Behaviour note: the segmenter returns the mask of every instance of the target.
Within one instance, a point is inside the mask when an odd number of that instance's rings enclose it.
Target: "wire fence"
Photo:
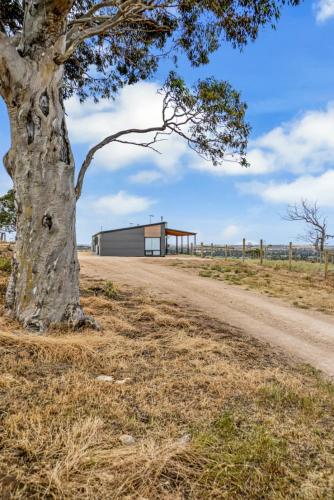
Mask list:
[[[198,245],[191,244],[189,250],[187,248],[180,252],[175,252],[179,254],[188,254],[203,258],[217,258],[241,260],[246,262],[248,260],[255,260],[261,264],[270,261],[287,261],[288,270],[294,270],[296,263],[319,263],[318,269],[326,280],[329,276],[329,274],[333,274],[334,264],[334,246],[327,246],[322,251],[310,245],[296,245],[291,242],[287,245],[282,244],[276,245],[264,243],[264,240],[260,240],[259,244],[247,243],[245,238],[242,244],[236,245],[224,245],[206,244],[202,243]]]
[[[324,261],[326,251],[330,262],[334,263],[334,246],[328,246],[322,251],[309,245],[294,245],[290,243],[286,245],[274,245],[259,241],[259,244],[248,243],[237,245],[226,245],[202,244],[190,247],[190,254],[202,257],[215,257],[241,259],[253,259],[274,260],[290,260],[297,261],[320,262]]]

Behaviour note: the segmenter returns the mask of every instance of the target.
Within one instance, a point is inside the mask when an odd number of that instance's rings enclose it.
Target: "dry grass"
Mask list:
[[[334,315],[334,268],[330,265],[328,279],[324,280],[324,274],[318,263],[302,262],[294,263],[290,272],[286,261],[265,261],[262,267],[258,261],[243,261],[235,259],[187,259],[176,259],[170,265],[181,267],[197,273],[201,276],[211,278],[258,291],[268,296],[280,298],[299,308],[316,310]]]
[[[334,417],[334,388],[319,373],[303,365],[297,366],[265,345],[244,336],[238,331],[177,304],[157,300],[140,291],[114,287],[107,283],[84,281],[82,302],[88,312],[93,313],[104,327],[101,333],[87,330],[78,333],[56,329],[45,336],[30,335],[22,331],[19,324],[0,317],[0,394],[0,481],[4,498],[133,499],[174,499],[230,498],[235,499],[332,498],[334,489]],[[125,383],[99,382],[95,378],[103,373]],[[133,445],[124,445],[120,439],[126,433],[137,439]]]

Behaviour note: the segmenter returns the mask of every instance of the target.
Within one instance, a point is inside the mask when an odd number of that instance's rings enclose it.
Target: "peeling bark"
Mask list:
[[[24,77],[15,81],[8,76],[9,85],[4,85],[2,94],[6,102],[11,126],[11,148],[4,158],[5,167],[13,179],[17,211],[17,238],[12,271],[6,295],[6,305],[9,314],[21,322],[26,328],[37,331],[43,331],[53,324],[66,323],[76,328],[85,325],[96,326],[93,319],[85,316],[80,306],[79,295],[79,265],[77,256],[75,228],[76,200],[74,184],[74,162],[68,137],[61,94],[63,68],[53,62],[54,55],[52,50],[41,53],[34,61],[36,50],[31,57],[24,57]],[[32,16],[34,13],[33,2],[29,2]],[[25,51],[23,42],[21,50]],[[33,32],[28,36],[33,37]]]

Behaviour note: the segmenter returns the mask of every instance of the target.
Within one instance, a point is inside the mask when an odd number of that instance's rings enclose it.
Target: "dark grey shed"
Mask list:
[[[102,231],[92,236],[92,251],[98,255],[103,256],[126,256],[130,257],[159,256],[164,257],[168,252],[168,236],[176,236],[176,244],[175,248],[177,254],[179,249],[178,238],[181,237],[181,248],[182,252],[186,248],[188,254],[190,252],[189,237],[193,236],[196,245],[196,233],[184,231],[169,229],[166,222],[160,222],[151,224],[134,226],[106,231]],[[187,244],[184,248],[183,241],[183,236],[187,236]]]

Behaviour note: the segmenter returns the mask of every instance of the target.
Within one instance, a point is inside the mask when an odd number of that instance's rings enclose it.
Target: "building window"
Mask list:
[[[159,238],[145,238],[145,255],[148,256],[160,256],[161,254],[161,239]]]

